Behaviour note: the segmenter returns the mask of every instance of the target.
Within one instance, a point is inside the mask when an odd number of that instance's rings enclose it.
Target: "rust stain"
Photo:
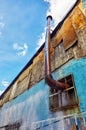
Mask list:
[[[53,45],[51,45],[55,48],[58,44],[59,45],[62,40],[61,30],[58,32],[57,33],[55,37],[54,37],[52,41],[51,41]]]
[[[83,0],[80,0],[80,2],[78,6],[81,10],[86,17],[86,2],[84,1],[83,3]]]
[[[76,7],[76,8],[71,18],[72,19],[72,23],[75,29],[75,30],[79,30],[81,28],[86,25],[86,18],[82,11],[81,11],[79,7]]]
[[[72,25],[71,19],[69,17],[64,23],[62,27],[62,34],[64,46],[65,50],[72,46],[75,42],[77,40],[77,36],[75,31]]]

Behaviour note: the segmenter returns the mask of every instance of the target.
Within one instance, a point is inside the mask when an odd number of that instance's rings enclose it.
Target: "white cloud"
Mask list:
[[[0,37],[2,37],[2,29],[5,27],[5,23],[1,20],[3,20],[3,16],[0,16]]]
[[[2,37],[2,32],[0,32],[0,37]]]
[[[19,43],[14,43],[13,45],[13,49],[17,51],[17,55],[20,56],[25,56],[27,52],[28,48],[27,44],[25,43],[22,45],[17,44]]]
[[[40,37],[37,43],[37,47],[36,49],[37,51],[44,42],[45,40],[45,32],[43,32]]]
[[[4,92],[0,90],[0,95]]]
[[[77,0],[44,0],[44,1],[49,3],[49,5],[50,5],[48,10],[47,11],[47,16],[48,14],[52,15],[54,22],[55,27],[57,24],[58,23],[60,22],[70,9],[76,1]]]
[[[5,24],[6,23],[0,22],[0,28],[4,28]]]
[[[3,16],[0,16],[0,20],[3,20]]]
[[[52,15],[53,19],[53,26],[51,25],[52,26],[51,29],[54,29],[56,25],[60,22],[70,9],[76,1],[77,0],[44,0],[44,2],[48,2],[49,3],[49,7],[46,13],[46,16],[51,15]],[[38,50],[40,46],[44,43],[45,39],[46,32],[45,34],[46,30],[46,26],[44,30],[44,31],[41,35],[37,43],[37,45],[36,52]]]
[[[9,86],[9,82],[4,80],[3,79],[1,83],[4,87],[8,87]]]

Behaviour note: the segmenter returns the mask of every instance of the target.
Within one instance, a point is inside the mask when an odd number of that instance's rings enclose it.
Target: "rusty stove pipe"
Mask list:
[[[47,23],[46,36],[45,46],[44,50],[45,48],[44,52],[45,50],[44,55],[45,60],[44,58],[45,61],[44,62],[45,66],[44,64],[45,70],[45,80],[46,82],[51,88],[59,90],[63,90],[67,88],[69,86],[67,84],[59,82],[59,81],[54,80],[51,74],[51,69],[50,56],[50,23],[52,19],[52,16],[49,15],[47,18]]]

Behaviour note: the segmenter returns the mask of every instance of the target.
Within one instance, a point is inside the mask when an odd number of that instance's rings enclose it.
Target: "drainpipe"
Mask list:
[[[58,90],[64,90],[69,87],[67,84],[63,83],[53,79],[53,78],[51,74],[51,70],[50,55],[50,23],[52,19],[52,16],[49,15],[47,18],[47,23],[46,36],[45,45],[44,50],[45,48],[44,53],[44,59],[45,57],[44,61],[45,73],[45,81],[49,86],[50,88]]]

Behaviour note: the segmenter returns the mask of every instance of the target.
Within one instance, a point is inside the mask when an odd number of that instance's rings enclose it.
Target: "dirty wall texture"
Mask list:
[[[69,107],[65,110],[58,110],[54,112],[50,110],[50,91],[49,87],[46,83],[45,85],[44,76],[44,50],[41,51],[33,60],[33,61],[30,66],[29,66],[20,74],[16,80],[9,89],[1,98],[0,101],[0,130],[13,128],[17,129],[17,127],[19,122],[20,126],[20,130],[35,130],[39,129],[44,130],[61,130],[59,129],[66,130],[78,130],[76,129],[85,130],[86,128],[86,113],[84,113],[80,115],[77,113],[81,112],[85,112],[86,110],[86,96],[85,98],[86,92],[86,60],[86,21],[85,12],[82,10],[81,5],[75,7],[75,9],[71,12],[70,16],[66,19],[64,23],[51,40],[51,53],[50,51],[51,59],[51,64],[52,74],[55,80],[60,79],[72,73],[74,77],[74,87],[76,88],[76,92],[79,100],[79,102],[78,106],[74,106],[71,108]],[[75,114],[75,113],[77,114],[77,119]],[[14,126],[15,123],[17,123],[15,127]],[[73,114],[72,116],[70,115]]]
[[[52,72],[56,69],[57,69],[64,64],[69,60],[73,58],[78,59],[82,57],[86,56],[86,20],[85,14],[83,12],[82,6],[80,3],[79,5],[75,7],[75,8],[71,13],[69,17],[67,18],[62,26],[57,32],[53,38],[51,40],[51,54],[50,52],[51,58],[51,66]],[[38,82],[44,78],[44,50],[42,50],[34,59],[32,64],[28,67],[27,68],[18,78],[8,91],[5,93],[3,97],[0,101],[0,105],[2,105],[6,102],[14,98],[25,91]]]
[[[74,127],[76,129],[76,120],[75,113],[86,111],[86,107],[85,103],[86,98],[82,95],[86,95],[86,91],[85,87],[86,85],[86,81],[84,80],[83,79],[83,73],[86,73],[86,58],[82,58],[78,60],[72,59],[60,68],[53,72],[52,74],[54,78],[55,79],[63,77],[68,74],[72,72],[74,76],[75,87],[76,87],[78,98],[79,96],[80,110],[75,106],[76,107],[66,109],[66,112],[65,110],[61,110],[53,112],[49,109],[49,95],[50,97],[49,90],[49,86],[44,82],[46,81],[42,80],[33,85],[33,87],[32,87],[24,92],[24,93],[18,96],[13,100],[11,100],[3,105],[0,110],[0,127],[14,124],[15,122],[20,123],[21,123],[20,130],[36,130],[39,128],[42,130],[51,130],[49,129],[56,130],[61,130],[59,129],[66,130],[74,130]],[[83,119],[86,120],[86,112],[84,115],[85,118],[82,118],[82,115],[78,115],[77,123],[79,127],[79,128],[84,127],[85,127],[85,129],[84,130],[86,129],[85,125],[86,121],[85,123],[83,123]],[[74,115],[68,118],[64,117],[72,114],[74,114]],[[84,79],[86,79],[86,75],[84,75]],[[78,74],[79,76],[79,77],[77,76]],[[83,71],[80,71],[81,70]],[[44,122],[41,122],[42,121]]]

